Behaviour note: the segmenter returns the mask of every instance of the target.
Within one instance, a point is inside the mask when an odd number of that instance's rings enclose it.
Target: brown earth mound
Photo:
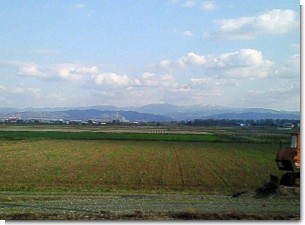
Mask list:
[[[238,192],[232,195],[232,197],[244,197],[263,198],[271,197],[274,198],[283,198],[287,197],[292,198],[300,198],[300,187],[293,187],[289,186],[277,185],[271,182],[267,182],[264,186],[257,189],[253,192]]]

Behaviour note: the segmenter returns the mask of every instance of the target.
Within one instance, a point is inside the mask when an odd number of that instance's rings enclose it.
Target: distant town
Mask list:
[[[166,125],[196,126],[207,127],[217,126],[240,127],[258,126],[273,127],[278,127],[278,129],[292,129],[300,126],[300,112],[281,111],[259,108],[232,108],[217,106],[200,106],[196,105],[190,106],[180,106],[168,104],[152,104],[140,107],[132,107],[128,108],[111,106],[94,106],[86,108],[41,108],[43,109],[35,108],[21,109],[0,107],[0,124],[33,124],[66,125],[91,126],[120,125],[155,125],[159,126]]]
[[[81,126],[89,125],[94,126],[113,125],[117,124],[124,125],[156,125],[160,126],[165,125],[174,125],[197,126],[209,127],[214,126],[235,126],[245,127],[254,126],[276,127],[279,129],[289,129],[300,128],[300,120],[278,119],[274,120],[274,119],[247,120],[240,120],[218,119],[205,119],[207,120],[197,119],[189,121],[179,121],[161,122],[153,121],[149,122],[141,121],[129,121],[124,118],[123,119],[105,120],[90,119],[88,120],[75,120],[53,119],[41,119],[37,118],[29,119],[23,119],[14,117],[10,117],[5,119],[0,119],[0,123],[5,124],[30,124],[69,125],[83,125]]]

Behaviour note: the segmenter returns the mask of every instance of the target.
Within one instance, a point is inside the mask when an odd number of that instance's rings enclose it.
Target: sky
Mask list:
[[[300,111],[300,4],[299,0],[181,0],[89,0],[85,1],[67,0],[38,1],[0,0],[0,107],[76,107],[103,105],[126,106],[167,103],[179,105],[211,105],[244,108],[263,108],[294,111]]]

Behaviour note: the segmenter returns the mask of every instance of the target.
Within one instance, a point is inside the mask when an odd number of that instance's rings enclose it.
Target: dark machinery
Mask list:
[[[287,171],[282,177],[280,181],[281,186],[282,185],[291,186],[299,186],[300,184],[300,133],[292,133],[291,135],[291,139],[290,146],[285,149],[283,149],[279,150],[276,156],[276,162],[277,166],[280,170]]]

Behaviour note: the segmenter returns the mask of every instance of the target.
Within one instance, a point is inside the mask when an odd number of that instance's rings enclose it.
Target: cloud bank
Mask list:
[[[256,16],[250,17],[244,17],[218,20],[217,22],[219,29],[211,35],[213,38],[236,39],[240,40],[245,39],[253,39],[259,36],[264,35],[275,35],[284,34],[289,32],[299,27],[299,23],[296,12],[292,10],[288,9],[274,9]]]
[[[256,49],[247,49],[249,48],[230,52],[226,52],[216,55],[206,55],[190,52],[177,58],[176,60],[168,59],[163,60],[151,71],[146,71],[137,75],[135,74],[121,74],[111,71],[104,71],[97,65],[91,65],[72,63],[50,64],[38,64],[30,62],[6,61],[0,63],[1,64],[15,69],[13,76],[19,76],[25,80],[37,80],[44,83],[41,87],[49,84],[51,86],[57,83],[63,83],[69,87],[75,87],[83,92],[88,94],[87,98],[95,102],[99,102],[99,99],[103,99],[104,104],[132,104],[136,105],[160,102],[169,102],[180,104],[199,103],[203,101],[207,102],[216,98],[223,99],[231,94],[234,89],[252,81],[258,81],[264,79],[274,80],[283,79],[288,79],[298,81],[298,72],[300,55],[297,54],[290,57],[285,65],[279,66],[264,57],[263,53]],[[9,96],[25,95],[34,99],[40,99],[44,91],[38,87],[28,87],[22,86],[10,87],[6,87],[0,83],[0,91],[5,98],[9,100]],[[51,100],[55,98],[57,102],[73,101],[78,102],[78,93],[74,93],[75,96],[64,96],[64,94],[57,93],[57,95],[48,96],[44,97]],[[246,93],[249,99],[256,96],[260,97],[264,94],[274,96],[274,93],[284,94],[284,92],[274,92],[263,93],[259,90],[253,90]]]

